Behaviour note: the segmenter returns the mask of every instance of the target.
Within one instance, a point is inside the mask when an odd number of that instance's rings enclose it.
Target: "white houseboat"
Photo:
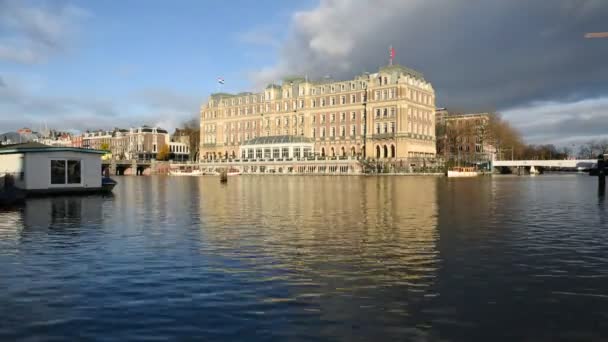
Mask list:
[[[111,191],[116,183],[108,179],[102,180],[101,169],[101,156],[106,152],[95,150],[78,148],[49,146],[37,143],[28,143],[24,144],[11,145],[0,148],[0,177],[5,181],[9,178],[14,187],[23,191],[27,194],[43,194],[76,193],[84,192],[90,193]]]

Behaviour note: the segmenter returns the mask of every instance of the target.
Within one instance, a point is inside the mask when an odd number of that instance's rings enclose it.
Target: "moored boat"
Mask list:
[[[203,172],[200,170],[192,169],[188,170],[178,169],[172,169],[169,171],[169,175],[174,176],[202,176]]]
[[[102,180],[102,184],[101,188],[102,192],[107,193],[113,192],[112,191],[117,184],[118,183],[114,180],[108,177],[103,177]]]
[[[242,174],[242,173],[240,170],[232,168],[231,168],[227,170],[224,170],[224,174],[227,176],[238,176]],[[219,176],[223,175],[221,171],[216,171],[212,173],[212,175]]]
[[[475,167],[455,167],[447,171],[447,176],[451,178],[462,177],[475,177],[479,175]]]

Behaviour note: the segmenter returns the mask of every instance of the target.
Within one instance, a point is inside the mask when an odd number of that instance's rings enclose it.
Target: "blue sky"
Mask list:
[[[583,33],[593,31],[607,31],[608,3],[604,0],[488,0],[473,3],[467,0],[351,0],[259,1],[156,1],[0,0],[0,133],[26,126],[38,127],[45,122],[54,128],[76,130],[158,124],[171,129],[196,115],[198,108],[217,87],[216,77],[223,76],[227,82],[222,90],[232,92],[254,90],[287,74],[306,74],[313,78],[329,74],[338,79],[347,79],[366,70],[371,72],[386,63],[388,46],[393,45],[397,51],[396,62],[423,72],[435,87],[438,105],[461,111],[497,110],[517,127],[531,143],[569,143],[607,136],[608,127],[608,40],[584,40]]]
[[[197,108],[209,94],[217,90],[216,77],[221,76],[226,79],[225,91],[241,91],[252,87],[247,74],[265,65],[271,65],[277,60],[276,49],[293,11],[312,6],[311,2],[250,1],[218,2],[184,1],[173,2],[165,1],[94,2],[86,1],[61,2],[43,1],[0,1],[0,7],[10,7],[17,12],[35,12],[31,15],[22,14],[32,21],[31,26],[49,25],[38,29],[52,31],[54,26],[61,26],[62,32],[52,37],[52,47],[36,49],[36,61],[0,57],[0,78],[5,86],[17,88],[25,103],[8,106],[9,101],[0,102],[0,131],[12,130],[25,125],[39,125],[46,121],[48,125],[62,129],[106,128],[115,121],[116,126],[158,123],[173,126],[196,115]],[[10,40],[1,38],[14,36],[23,41],[14,46],[38,45],[37,39],[47,41],[48,37],[28,36],[29,27],[16,27],[0,16],[0,44],[11,47]],[[55,113],[56,103],[67,98],[80,102],[64,111]],[[42,22],[33,17],[41,13],[48,15]],[[68,116],[68,125],[54,119]],[[78,111],[89,112],[80,120]],[[95,114],[106,119],[91,120]]]

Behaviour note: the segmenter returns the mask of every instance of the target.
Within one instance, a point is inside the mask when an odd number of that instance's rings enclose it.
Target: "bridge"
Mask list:
[[[102,170],[109,169],[110,174],[121,175],[142,175],[146,173],[149,174],[151,173],[151,161],[147,160],[102,160]]]
[[[597,164],[597,160],[502,160],[498,161],[492,161],[492,168],[499,168],[503,171],[517,169],[519,174],[524,169],[527,173],[531,170],[537,170],[541,172],[545,169],[572,169],[585,170],[595,168]]]

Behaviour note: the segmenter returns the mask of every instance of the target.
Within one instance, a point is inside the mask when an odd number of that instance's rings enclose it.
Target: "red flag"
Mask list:
[[[391,46],[389,50],[390,52],[390,58],[392,61],[395,57],[395,49]]]

